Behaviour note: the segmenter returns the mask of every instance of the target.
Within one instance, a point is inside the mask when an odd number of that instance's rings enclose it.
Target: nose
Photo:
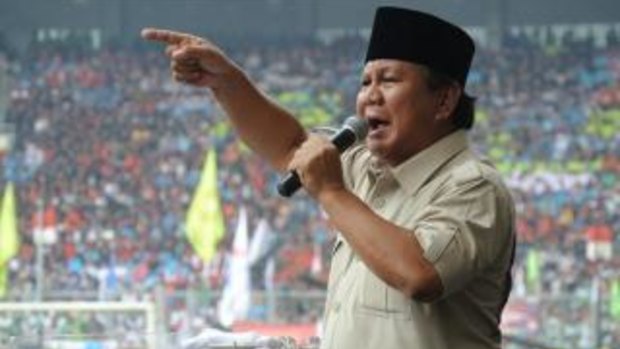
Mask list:
[[[367,102],[368,103],[372,104],[376,104],[381,102],[382,98],[380,90],[376,84],[369,84],[371,85],[367,86],[365,98]]]

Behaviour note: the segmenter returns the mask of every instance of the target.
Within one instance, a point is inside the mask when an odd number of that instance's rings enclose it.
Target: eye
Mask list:
[[[391,83],[398,82],[399,80],[399,78],[395,75],[389,74],[391,75],[386,75],[382,76],[381,80],[384,82]]]
[[[363,78],[361,81],[361,86],[367,86],[371,84],[371,82],[370,78]]]

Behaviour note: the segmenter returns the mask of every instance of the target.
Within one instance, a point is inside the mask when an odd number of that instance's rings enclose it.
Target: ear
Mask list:
[[[435,121],[444,121],[448,120],[453,117],[454,111],[462,94],[462,88],[458,83],[454,82],[440,89],[437,93],[437,110],[435,116]]]

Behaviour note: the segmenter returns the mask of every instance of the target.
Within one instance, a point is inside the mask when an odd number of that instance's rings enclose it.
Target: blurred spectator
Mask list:
[[[220,193],[230,233],[241,202],[249,206],[251,232],[264,217],[276,237],[268,256],[275,257],[275,279],[265,283],[267,257],[254,265],[254,290],[274,287],[284,292],[323,290],[327,268],[311,273],[317,250],[324,265],[329,262],[331,239],[329,227],[318,209],[301,195],[290,202],[278,198],[274,191],[278,176],[240,144],[225,122],[217,105],[199,91],[172,83],[159,52],[105,48],[98,51],[34,46],[22,60],[8,62],[10,101],[6,119],[16,127],[15,151],[2,156],[2,188],[6,179],[18,183],[21,244],[19,256],[11,264],[11,299],[32,300],[36,286],[36,240],[46,243],[43,290],[46,299],[152,299],[160,286],[171,297],[182,289],[221,291],[231,235],[222,243],[214,263],[203,265],[185,240],[184,217],[199,176],[204,152],[210,147],[218,149]],[[477,119],[471,138],[507,177],[518,206],[518,246],[515,273],[525,274],[527,250],[534,248],[541,252],[540,292],[552,295],[569,294],[579,296],[590,293],[594,276],[619,280],[620,258],[620,43],[613,33],[604,47],[595,47],[592,40],[567,35],[540,44],[522,35],[509,36],[504,50],[480,50],[470,74],[469,93],[479,96]],[[349,35],[329,44],[314,42],[233,50],[233,55],[276,99],[291,108],[307,127],[337,125],[351,111],[359,77],[364,39]],[[545,316],[571,325],[587,322],[585,312],[561,304],[551,307]],[[304,304],[276,309],[279,320],[295,322],[319,317]],[[180,312],[189,305],[172,302],[169,329],[182,328]],[[606,341],[620,338],[620,325],[605,326]],[[584,338],[585,334],[569,326],[555,337]],[[213,317],[208,308],[192,309],[194,316],[209,322]],[[103,326],[96,318],[76,326],[90,332]],[[56,328],[73,328],[73,320],[57,318],[48,321],[67,324]],[[515,289],[525,289],[524,278],[517,277]],[[258,309],[253,313],[264,317],[267,311]],[[586,263],[588,255],[597,257]]]

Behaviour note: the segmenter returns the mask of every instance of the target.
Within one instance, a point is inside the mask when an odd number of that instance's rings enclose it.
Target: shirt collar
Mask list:
[[[402,188],[411,196],[415,195],[418,191],[437,170],[454,156],[467,148],[468,148],[467,132],[463,130],[457,130],[441,139],[396,167],[390,169],[390,171]]]

